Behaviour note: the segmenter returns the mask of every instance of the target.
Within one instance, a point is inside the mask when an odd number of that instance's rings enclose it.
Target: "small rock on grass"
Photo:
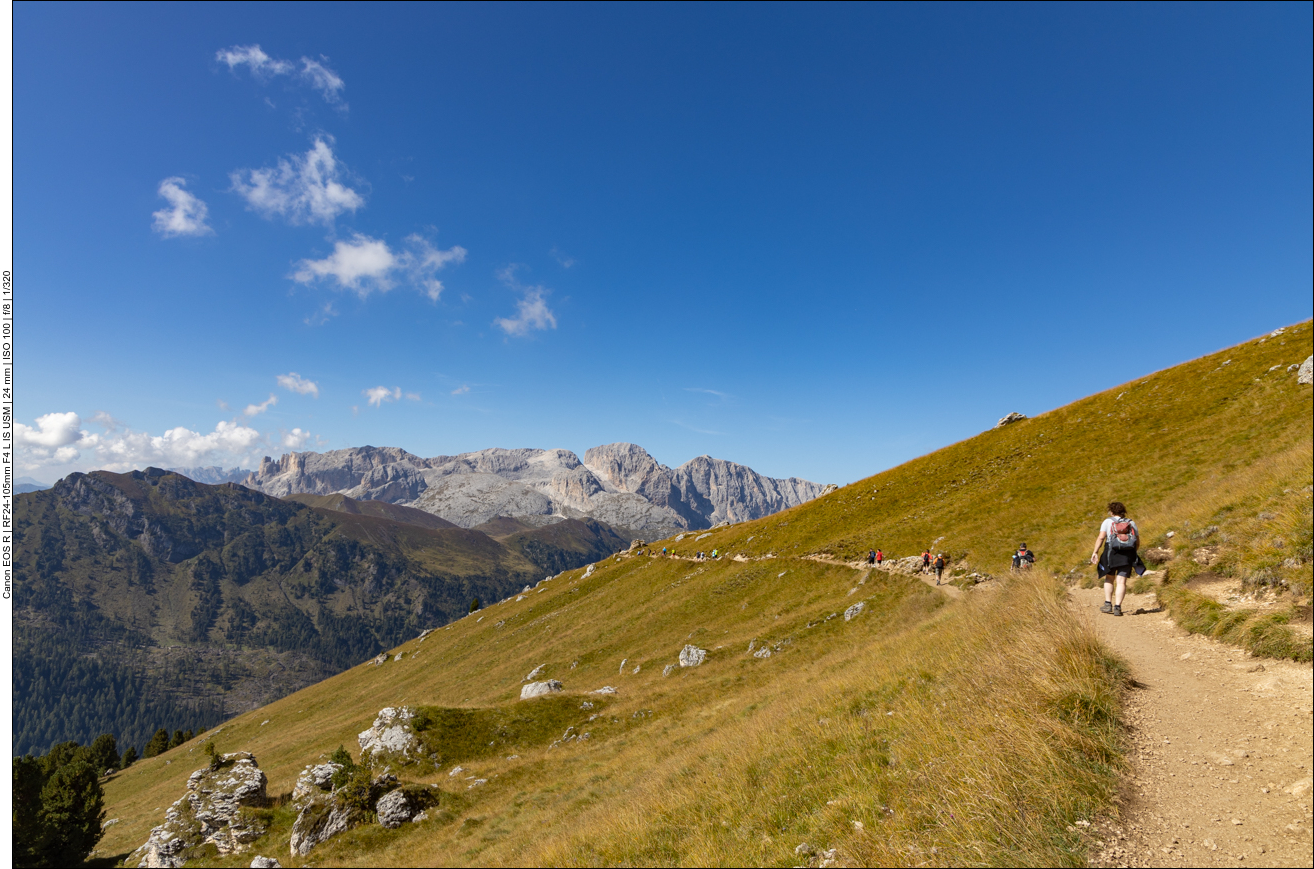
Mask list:
[[[707,651],[699,648],[691,644],[687,644],[681,651],[679,657],[679,663],[681,667],[694,667],[702,664],[706,660]]]
[[[532,682],[522,687],[520,697],[521,700],[531,699],[535,697],[544,696],[551,693],[562,691],[564,686],[560,681],[554,680],[547,680],[539,682]]]

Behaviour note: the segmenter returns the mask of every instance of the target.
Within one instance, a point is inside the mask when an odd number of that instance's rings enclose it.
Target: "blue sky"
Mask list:
[[[74,469],[252,463],[290,450],[388,444],[428,456],[499,446],[584,449],[613,441],[635,441],[671,466],[707,452],[769,474],[845,483],[983,430],[1011,410],[1033,414],[1312,315],[1311,5],[325,5],[16,5],[14,9],[14,178],[20,471],[48,482]]]

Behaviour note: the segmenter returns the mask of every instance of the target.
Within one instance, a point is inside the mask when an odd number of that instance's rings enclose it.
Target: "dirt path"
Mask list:
[[[1102,590],[1073,590],[1072,599],[1111,648],[1129,662],[1135,682],[1127,707],[1132,743],[1132,765],[1120,818],[1097,827],[1094,865],[1139,866],[1244,865],[1273,866],[1311,866],[1311,769],[1314,735],[1311,716],[1314,693],[1311,666],[1253,658],[1245,651],[1184,632],[1156,607],[1153,595],[1127,595],[1122,619],[1098,613]],[[1155,611],[1133,616],[1138,608]]]

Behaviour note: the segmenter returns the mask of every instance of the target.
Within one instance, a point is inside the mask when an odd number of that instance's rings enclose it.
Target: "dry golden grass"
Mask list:
[[[1286,548],[1298,565],[1274,568],[1299,591],[1299,518],[1308,514],[1312,395],[1277,366],[1310,354],[1309,322],[1277,338],[1251,342],[933,453],[780,515],[717,530],[704,540],[660,541],[677,549],[717,549],[752,560],[703,563],[636,557],[604,560],[587,580],[579,569],[392,651],[403,656],[378,668],[362,665],[230,722],[213,737],[220,751],[251,750],[269,775],[271,795],[288,794],[301,768],[354,741],[380,708],[405,704],[483,710],[468,720],[494,720],[515,706],[524,675],[539,664],[582,703],[603,684],[620,689],[589,727],[591,739],[549,748],[536,736],[495,755],[404,771],[410,781],[440,784],[446,805],[428,821],[390,832],[373,825],[338,836],[311,853],[314,865],[623,864],[798,864],[801,841],[855,863],[1075,864],[1085,860],[1074,823],[1108,807],[1118,769],[1118,665],[1062,606],[1063,578],[1084,562],[1107,500],[1126,500],[1151,543],[1225,513],[1220,531],[1256,540],[1235,548],[1236,570],[1257,570],[1272,550]],[[107,814],[123,819],[107,831],[100,853],[121,856],[140,844],[201,762],[199,740],[118,774],[107,786]],[[1021,538],[1041,555],[1037,570],[951,601],[915,579],[803,559],[817,553],[852,559],[873,545],[902,556],[932,546],[998,576]],[[270,809],[271,832],[255,849],[288,864],[289,808]],[[706,664],[662,675],[686,642],[710,650]],[[835,616],[859,600],[867,610],[850,622]],[[206,862],[249,866],[250,854]],[[753,658],[749,643],[774,649],[770,658]],[[1124,438],[1136,448],[1110,452]]]

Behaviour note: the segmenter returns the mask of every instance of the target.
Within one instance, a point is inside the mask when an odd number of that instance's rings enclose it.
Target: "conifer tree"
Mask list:
[[[39,816],[43,832],[41,864],[55,866],[71,866],[84,861],[102,835],[101,825],[104,819],[103,794],[96,771],[83,757],[79,756],[54,771],[41,791]]]
[[[137,760],[138,756],[135,746],[130,745],[124,750],[120,764],[120,769],[125,769],[132,765]]]
[[[154,757],[169,749],[169,736],[168,731],[162,728],[158,730],[147,744],[143,752],[143,756],[147,758]]]
[[[103,774],[107,770],[118,769],[120,760],[115,737],[111,734],[107,733],[99,736],[94,740],[89,748],[90,762],[98,774]]]

